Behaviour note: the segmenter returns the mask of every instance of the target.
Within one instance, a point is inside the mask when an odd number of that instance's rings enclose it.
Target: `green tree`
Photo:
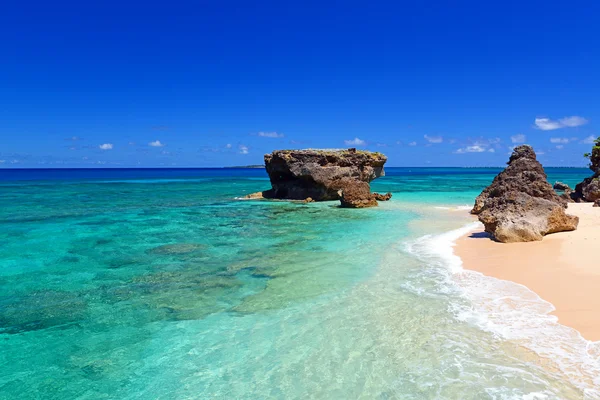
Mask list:
[[[594,141],[591,153],[585,153],[584,156],[586,158],[590,161],[589,167],[594,173],[599,174],[600,172],[600,136]]]

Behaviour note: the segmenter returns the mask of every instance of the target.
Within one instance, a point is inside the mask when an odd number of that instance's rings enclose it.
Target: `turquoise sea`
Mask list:
[[[352,210],[338,208],[338,202],[302,203],[240,200],[241,196],[270,187],[264,170],[242,169],[97,170],[0,170],[0,399],[600,399],[600,343],[587,342],[575,331],[557,324],[549,305],[524,287],[463,270],[459,259],[452,254],[452,242],[475,222],[467,212],[480,190],[490,183],[498,169],[420,168],[386,168],[387,175],[373,182],[374,191],[394,193],[392,200],[372,209]],[[585,169],[547,169],[550,181],[561,180],[573,186],[589,173]]]

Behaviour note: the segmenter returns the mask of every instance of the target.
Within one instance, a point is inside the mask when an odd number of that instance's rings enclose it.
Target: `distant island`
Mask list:
[[[263,165],[247,165],[245,166],[233,166],[223,167],[225,168],[234,169],[238,168],[253,169],[261,169],[266,167]]]

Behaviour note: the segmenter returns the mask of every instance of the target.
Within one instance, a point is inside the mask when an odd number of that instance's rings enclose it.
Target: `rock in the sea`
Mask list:
[[[560,192],[559,197],[569,203],[574,203],[577,197],[573,195],[573,191],[570,186],[562,182],[556,181],[553,186],[553,189]]]
[[[384,175],[384,165],[387,160],[386,155],[353,149],[341,150],[281,150],[265,155],[265,165],[273,188],[262,193],[265,198],[297,200],[303,200],[310,198],[315,201],[342,200],[342,207],[361,207],[376,206],[377,202],[370,191],[370,182],[380,176]]]
[[[578,223],[578,217],[565,214],[566,201],[558,196],[549,183],[542,166],[536,159],[535,153],[531,147],[525,145],[515,148],[509,160],[508,167],[497,176],[492,183],[477,198],[472,213],[479,215],[479,220],[485,225],[485,231],[489,233],[497,240],[501,242],[521,242],[541,240],[544,235],[557,232],[576,230]]]
[[[247,195],[242,198],[247,199],[264,199],[263,192],[256,192]]]
[[[561,191],[572,191],[572,189],[567,184],[558,181],[554,183],[553,188],[553,189]]]
[[[384,194],[377,193],[373,193],[373,197],[378,201],[387,201],[391,199],[392,195],[389,191],[388,193]]]
[[[343,185],[341,199],[341,207],[348,208],[360,208],[373,207],[378,205],[374,195],[370,191],[370,187],[367,182],[351,180],[347,180]]]

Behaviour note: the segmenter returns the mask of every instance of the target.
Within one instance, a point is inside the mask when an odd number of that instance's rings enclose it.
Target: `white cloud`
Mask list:
[[[580,126],[585,124],[589,121],[583,117],[575,116],[567,117],[557,120],[552,120],[548,118],[536,118],[534,122],[536,127],[541,130],[553,130],[568,127],[575,127]]]
[[[511,139],[512,143],[525,143],[526,139],[526,136],[523,134],[519,134],[511,136]]]
[[[471,153],[477,153],[486,152],[495,153],[496,148],[500,148],[501,138],[493,138],[489,139],[481,138],[471,143],[472,144],[462,148],[457,149],[454,153],[458,154]]]
[[[442,143],[443,141],[443,137],[441,136],[434,136],[424,135],[424,138],[430,143]]]
[[[283,138],[284,136],[284,134],[283,133],[271,132],[258,132],[258,136],[262,137],[273,138]]]
[[[562,128],[561,124],[557,121],[553,121],[547,118],[536,118],[534,123],[538,129],[545,130],[553,130],[557,129]]]
[[[564,146],[562,145],[558,145],[557,144],[556,149],[560,149],[559,150],[564,148]]]
[[[408,142],[408,146],[416,146],[417,144],[417,142],[413,141],[409,143]]]
[[[232,148],[232,144],[228,143],[228,145],[227,143],[225,147],[228,149],[231,149]]]
[[[468,146],[464,148],[457,149],[455,153],[459,154],[470,153],[476,153],[485,152],[486,150],[483,146],[475,144],[476,145]],[[492,150],[494,149],[489,149]]]
[[[6,162],[6,160],[0,160],[0,164],[2,164]]]
[[[581,141],[581,143],[586,144],[594,144],[596,139],[597,138],[591,135]]]
[[[569,139],[567,138],[550,138],[550,142],[553,143],[565,144],[569,143]]]
[[[162,147],[166,145],[162,143],[158,140],[154,141],[153,141],[148,144],[149,146],[154,147]]]
[[[344,143],[348,146],[362,146],[366,145],[366,142],[356,137],[352,140],[345,140]]]
[[[587,124],[588,120],[582,117],[577,116],[573,116],[571,117],[566,117],[561,119],[560,122],[563,126],[568,127],[575,127]]]
[[[240,155],[241,154],[249,154],[249,148],[247,146],[243,145],[239,145],[238,147]]]
[[[98,147],[102,150],[109,150],[113,149],[113,144],[109,143],[106,143],[101,145]]]

